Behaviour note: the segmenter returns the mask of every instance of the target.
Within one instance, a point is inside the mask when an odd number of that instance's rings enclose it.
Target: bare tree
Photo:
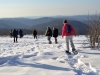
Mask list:
[[[100,44],[100,15],[97,14],[93,16],[92,15],[91,20],[88,20],[88,33],[90,41],[90,46],[93,48],[97,48],[95,47],[100,48],[99,46]],[[90,18],[90,17],[89,16],[89,18]],[[97,44],[97,45],[96,46],[96,44]]]

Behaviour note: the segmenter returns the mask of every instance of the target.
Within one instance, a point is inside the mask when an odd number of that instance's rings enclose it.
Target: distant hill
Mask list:
[[[53,26],[58,28],[59,30],[60,35],[61,33],[61,29],[63,25],[63,20],[66,19],[68,20],[68,24],[69,23],[74,27],[78,34],[86,34],[86,29],[87,25],[86,25],[88,21],[86,21],[88,20],[84,18],[88,17],[83,15],[83,16],[78,15],[80,16],[59,16],[45,17],[38,18],[34,19],[26,18],[4,18],[0,19],[0,29],[10,29],[14,28],[21,29],[26,29],[30,30],[37,29],[37,30],[45,32],[45,31],[47,27],[47,26],[52,27],[53,27]]]
[[[12,27],[4,23],[1,23],[0,21],[0,29],[11,29]]]
[[[9,21],[18,22],[27,26],[31,26],[44,23],[49,22],[55,19],[56,18],[46,17],[41,17],[43,18],[34,19],[22,18],[6,18],[1,20]],[[23,26],[23,25],[22,24],[22,26]]]
[[[35,29],[45,31],[48,26],[52,28],[53,26],[58,28],[59,30],[60,35],[61,34],[63,23],[63,19],[56,19],[54,20],[49,22],[36,25],[31,27],[33,29]],[[70,24],[74,27],[78,34],[86,34],[87,28],[86,30],[87,26],[87,25],[79,21],[72,20],[68,20],[69,25]]]
[[[0,28],[2,28],[1,26],[5,27],[4,28],[9,28],[7,29],[12,28],[17,28],[18,29],[23,28],[27,28],[28,26],[19,22],[15,21],[11,20],[13,21],[9,20],[3,19],[0,19]]]

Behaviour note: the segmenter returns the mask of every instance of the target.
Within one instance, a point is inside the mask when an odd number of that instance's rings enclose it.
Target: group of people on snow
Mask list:
[[[10,37],[12,38],[13,37],[14,38],[14,42],[17,42],[18,35],[19,35],[21,39],[23,36],[23,32],[21,28],[19,31],[16,29],[11,29],[10,32]]]
[[[46,37],[47,35],[47,39],[49,42],[50,45],[52,43],[51,39],[52,35],[55,39],[55,43],[57,44],[58,42],[57,41],[58,33],[58,29],[54,27],[53,28],[53,32],[50,27],[47,27],[45,34]],[[35,39],[37,39],[37,32],[35,28],[33,31],[34,40]]]
[[[69,40],[72,48],[72,51],[75,51],[76,50],[72,39],[74,34],[76,37],[76,32],[72,26],[66,21],[68,20],[64,20],[63,22],[62,33],[62,38],[65,37],[66,47],[66,53],[69,53],[70,55],[69,48]],[[49,44],[52,44],[51,37],[53,36],[55,40],[56,45],[58,43],[57,39],[58,35],[58,29],[54,27],[53,26],[53,30],[49,27],[48,26],[45,32],[45,36],[47,36],[47,41],[48,39]],[[21,39],[23,36],[23,31],[20,29],[19,31],[15,29],[13,30],[10,31],[11,38],[13,35],[14,39],[14,42],[17,42],[18,35],[19,33]],[[33,31],[34,40],[35,39],[37,39],[37,32],[35,28]]]
[[[76,35],[76,32],[72,26],[73,25],[68,24],[67,20],[65,20],[63,21],[62,34],[62,38],[65,37],[66,49],[66,53],[70,54],[72,53],[68,51],[70,51],[69,46],[69,40],[72,48],[73,53],[76,54],[78,53],[75,48],[73,41],[73,35],[77,36]],[[45,33],[45,37],[46,35],[50,45],[52,43],[51,38],[52,36],[53,35],[54,39],[55,37],[55,43],[59,43],[57,41],[58,33],[58,29],[54,27],[53,28],[53,34],[52,34],[52,29],[51,31],[50,27],[47,27],[47,29]]]
[[[50,27],[47,27],[45,34],[45,37],[46,35],[50,45],[51,43],[52,45],[51,37],[53,36],[55,40],[56,45],[58,42],[57,41],[58,33],[58,29],[54,27],[53,28],[53,32]]]

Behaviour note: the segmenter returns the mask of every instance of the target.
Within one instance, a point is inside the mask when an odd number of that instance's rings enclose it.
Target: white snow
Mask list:
[[[47,37],[43,36],[39,36],[37,40],[32,37],[34,36],[30,35],[26,35],[22,38],[18,38],[18,43],[14,43],[13,40],[13,38],[11,38],[8,36],[1,36],[0,39],[0,75],[100,75],[100,50],[93,49],[89,48],[89,45],[84,43],[87,42],[85,36],[78,36],[73,38],[77,51],[78,49],[79,54],[77,55],[73,55],[73,52],[72,55],[67,55],[65,52],[66,48],[65,44],[65,40],[61,38],[61,36],[58,37],[58,44],[56,44],[54,43],[54,39],[52,36],[52,40],[53,44],[48,44]]]

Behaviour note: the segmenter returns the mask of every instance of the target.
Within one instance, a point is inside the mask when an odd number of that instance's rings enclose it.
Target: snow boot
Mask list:
[[[71,51],[70,53],[67,49],[65,52],[70,55],[71,55]]]
[[[51,40],[50,42],[49,40],[49,44],[52,44]]]
[[[73,52],[75,56],[76,54],[77,56],[78,52],[75,48],[74,46],[72,49],[72,53]]]

